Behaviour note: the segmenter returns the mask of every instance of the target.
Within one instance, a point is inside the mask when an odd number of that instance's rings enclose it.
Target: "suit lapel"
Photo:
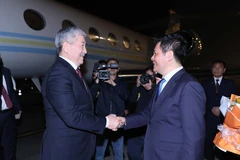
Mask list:
[[[81,79],[76,71],[75,69],[74,71],[74,69],[68,62],[63,59],[59,57],[58,56],[58,60],[56,60],[63,64],[67,69],[68,67],[69,72],[74,76],[85,89],[90,96],[91,98],[90,92],[88,88],[86,82],[85,84],[84,80],[81,80]]]
[[[165,107],[161,105],[164,100],[165,99],[170,95],[168,94],[172,94],[173,93],[175,88],[176,88],[177,83],[179,80],[179,79],[184,72],[185,74],[185,70],[183,69],[182,69],[179,71],[174,75],[173,76],[168,82],[164,88],[159,96],[158,95],[158,89],[156,89],[156,91],[154,95],[155,100],[152,104],[152,115],[153,115],[157,112],[155,111],[161,108],[161,107]],[[159,83],[158,86],[156,87],[159,87]],[[157,96],[159,97],[156,97]]]

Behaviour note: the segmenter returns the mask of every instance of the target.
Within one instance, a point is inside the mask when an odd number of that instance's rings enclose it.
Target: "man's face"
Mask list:
[[[113,75],[117,74],[118,70],[119,72],[119,68],[117,69],[113,69],[109,68],[110,74]],[[113,63],[118,63],[114,60],[111,60],[106,64],[109,65]]]
[[[73,44],[69,44],[68,42],[69,51],[68,49],[68,58],[72,61],[78,66],[81,66],[79,65],[83,64],[85,54],[87,53],[86,44],[85,38],[83,36],[79,35],[78,34],[77,39]]]
[[[153,71],[158,73],[163,74],[164,68],[166,64],[167,60],[165,54],[164,55],[160,47],[160,42],[156,44],[153,55],[152,55],[151,59],[154,65]]]
[[[212,68],[212,72],[213,76],[218,78],[219,77],[223,76],[223,75],[225,72],[226,68],[223,67],[225,66],[221,63],[215,63]]]

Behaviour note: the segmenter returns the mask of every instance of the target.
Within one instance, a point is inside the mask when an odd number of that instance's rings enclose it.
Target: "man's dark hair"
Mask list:
[[[109,58],[106,62],[107,63],[112,60],[116,61],[119,65],[119,61],[117,59],[113,58]]]
[[[187,52],[187,42],[180,34],[174,33],[173,34],[169,34],[161,38],[160,41],[161,42],[160,45],[162,52],[165,53],[168,51],[172,51],[174,54],[174,56],[178,62],[179,61],[181,64],[186,56]]]
[[[98,63],[101,64],[106,64],[106,61],[104,60],[99,60]]]
[[[223,64],[224,68],[226,68],[226,65],[224,61],[222,60],[216,60],[212,62],[212,67],[217,63]]]

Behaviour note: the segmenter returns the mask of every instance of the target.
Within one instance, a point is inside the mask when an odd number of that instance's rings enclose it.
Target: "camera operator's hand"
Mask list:
[[[94,72],[93,75],[93,80],[96,81],[94,82],[98,84],[99,83],[98,72]]]
[[[151,90],[152,89],[152,85],[153,85],[151,80],[149,80],[149,83],[144,84],[140,84],[147,90]]]
[[[104,82],[108,83],[113,86],[116,86],[116,83],[114,81],[112,76],[110,76],[110,79],[105,81]]]
[[[137,80],[136,81],[136,87],[139,87],[141,85],[140,78],[142,76],[138,76]]]
[[[96,82],[98,85],[99,81],[99,78],[96,78],[95,80],[95,84]]]

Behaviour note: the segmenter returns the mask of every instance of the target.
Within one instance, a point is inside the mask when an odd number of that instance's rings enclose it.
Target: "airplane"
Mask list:
[[[54,44],[54,36],[57,31],[63,27],[75,26],[79,27],[89,35],[86,37],[88,54],[86,55],[84,65],[80,67],[84,74],[84,77],[89,84],[91,80],[94,63],[101,59],[115,58],[119,60],[121,73],[120,76],[125,77],[133,77],[143,73],[144,68],[151,64],[150,58],[155,44],[156,38],[147,36],[138,32],[134,31],[113,23],[53,0],[23,0],[19,1],[9,0],[0,0],[0,20],[1,24],[0,31],[0,54],[4,62],[4,65],[10,69],[14,78],[31,78],[33,82],[40,91],[41,85],[40,81],[46,72],[54,62],[57,56],[56,50]],[[201,42],[197,34],[192,31],[182,30],[184,31],[178,31],[189,40],[189,52],[199,53],[200,51],[199,46]]]

